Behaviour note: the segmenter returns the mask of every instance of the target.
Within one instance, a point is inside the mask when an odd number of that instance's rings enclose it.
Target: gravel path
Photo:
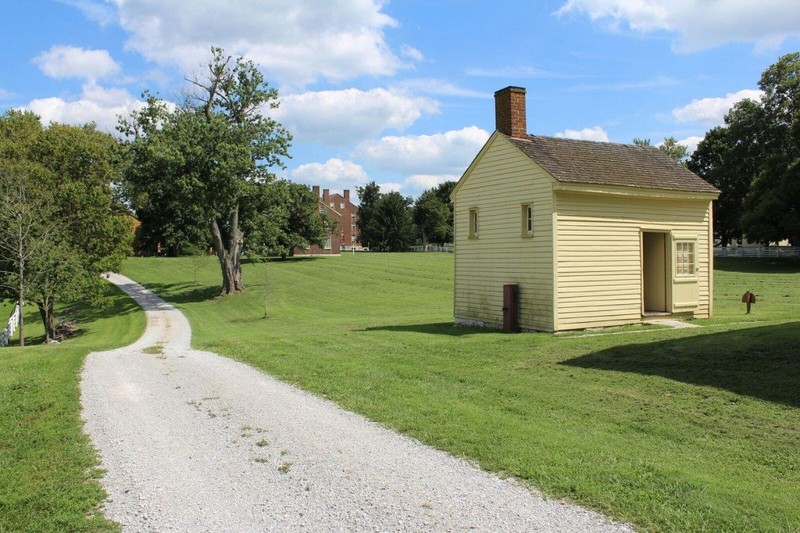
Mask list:
[[[148,327],[141,340],[125,348],[88,355],[82,375],[82,404],[86,430],[101,454],[105,477],[101,480],[109,495],[104,514],[124,525],[124,531],[447,531],[472,529],[490,531],[631,531],[626,527],[608,522],[602,515],[556,500],[547,500],[511,480],[505,480],[342,409],[331,403],[281,382],[243,364],[209,353],[190,349],[190,325],[180,312],[128,278],[113,273],[109,279],[128,293],[147,311]]]

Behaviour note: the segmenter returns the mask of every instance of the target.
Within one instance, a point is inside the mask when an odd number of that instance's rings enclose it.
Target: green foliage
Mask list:
[[[246,251],[249,255],[262,256],[277,256],[286,257],[293,254],[293,248],[305,248],[312,244],[322,245],[328,233],[328,229],[335,233],[335,221],[318,211],[318,199],[307,186],[283,180],[278,180],[268,184],[252,186],[250,194],[243,199],[242,204],[243,219],[242,226],[244,232],[250,236]]]
[[[398,192],[391,192],[386,194],[382,194],[376,203],[372,215],[371,225],[374,234],[370,249],[375,251],[394,252],[407,251],[415,239],[415,231],[413,219],[412,201],[410,197],[404,197]]]
[[[659,150],[677,162],[682,162],[689,156],[687,147],[678,143],[674,137],[666,137],[658,147]]]
[[[433,243],[442,244],[453,242],[453,206],[449,196],[457,182],[449,181],[423,192],[415,202],[413,211],[414,221],[422,239],[423,244]]]
[[[34,114],[11,111],[0,117],[0,185],[5,200],[0,208],[0,283],[5,289],[4,295],[34,301],[40,306],[48,333],[52,333],[52,311],[56,301],[70,301],[79,298],[93,300],[100,289],[99,273],[117,268],[130,250],[131,228],[124,206],[119,203],[111,186],[118,180],[121,157],[117,141],[111,136],[97,131],[93,125],[79,127],[56,124],[43,128]]]
[[[359,205],[357,225],[359,232],[359,239],[362,246],[367,247],[371,247],[378,239],[377,227],[373,224],[375,207],[381,195],[379,186],[373,181],[366,185],[357,187],[357,194],[359,198]]]
[[[23,348],[13,347],[3,348],[0,360],[0,531],[118,531],[120,526],[105,519],[100,512],[100,506],[106,496],[96,479],[101,475],[97,456],[82,428],[79,386],[79,376],[86,354],[93,351],[109,349],[131,343],[142,333],[146,320],[143,312],[121,292],[106,285],[102,294],[111,302],[103,316],[85,303],[71,309],[69,314],[79,322],[82,333],[68,342],[57,345],[42,345]],[[42,327],[32,328],[33,340],[40,342],[44,340]],[[0,307],[4,315],[9,307]]]
[[[195,346],[232,356],[450,453],[473,460],[488,470],[514,476],[552,495],[587,505],[646,530],[699,531],[792,531],[800,524],[800,390],[796,340],[800,334],[800,263],[719,259],[715,276],[715,319],[696,322],[701,328],[679,330],[636,327],[561,335],[539,334],[510,335],[478,328],[455,328],[452,324],[453,257],[449,254],[359,254],[326,260],[304,259],[269,263],[272,286],[269,327],[255,327],[264,310],[256,291],[227,299],[198,298],[198,288],[187,283],[192,269],[190,260],[130,259],[125,272],[183,308],[193,325]],[[752,289],[759,297],[751,315],[745,315],[741,294]],[[257,277],[264,264],[248,264],[248,276]],[[200,278],[210,284],[213,273],[209,268]]]
[[[800,186],[798,168],[800,164],[800,51],[783,56],[762,74],[759,85],[764,94],[760,102],[748,100],[737,103],[725,117],[726,126],[709,131],[688,164],[689,168],[722,190],[715,217],[715,232],[724,245],[743,234],[750,240],[767,244],[787,239],[793,244],[800,244]]]
[[[765,157],[764,147],[765,143],[763,127],[764,121],[763,110],[759,103],[747,98],[737,103],[725,117],[726,127],[716,127],[709,131],[700,143],[687,164],[688,168],[713,185],[720,189],[721,193],[714,207],[714,229],[716,238],[724,245],[741,238],[744,233],[742,218],[745,211],[745,199],[761,169],[761,165]]]
[[[253,213],[240,210],[247,197],[260,196],[252,190],[275,179],[269,168],[282,165],[282,159],[287,157],[291,136],[278,122],[262,114],[264,110],[277,108],[278,91],[268,86],[259,70],[251,61],[240,58],[234,60],[219,48],[212,48],[204,79],[191,80],[195,90],[180,107],[175,108],[147,93],[147,106],[120,121],[119,128],[128,138],[127,146],[131,161],[126,172],[126,192],[143,226],[142,233],[147,242],[163,242],[177,253],[189,246],[211,245],[221,261],[223,294],[243,290],[240,259],[244,249],[243,216]],[[204,239],[203,230],[210,232]]]

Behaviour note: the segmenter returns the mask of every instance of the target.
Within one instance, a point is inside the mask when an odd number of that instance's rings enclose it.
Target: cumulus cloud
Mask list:
[[[144,103],[134,98],[125,89],[105,89],[91,82],[84,85],[82,94],[79,99],[70,101],[56,97],[32,100],[25,108],[37,114],[45,125],[51,122],[58,122],[64,124],[80,125],[90,122],[96,123],[99,130],[115,133],[118,115],[128,115],[131,111],[142,107]]]
[[[688,153],[690,156],[696,151],[698,143],[703,140],[704,136],[689,136],[689,137],[677,141],[679,144],[687,147]]]
[[[230,54],[245,55],[266,69],[270,76],[284,85],[298,87],[322,79],[337,81],[364,75],[390,75],[407,65],[389,46],[384,37],[384,30],[396,26],[396,21],[382,11],[384,2],[377,0],[236,0],[172,0],[168,2],[155,2],[147,0],[113,0],[121,26],[132,35],[125,46],[162,65],[177,64],[185,70],[196,69],[208,56],[209,42],[224,47]],[[400,51],[412,61],[422,55],[409,46]]]
[[[366,161],[380,169],[411,175],[459,174],[464,171],[489,137],[489,132],[474,126],[431,135],[387,136],[375,141],[367,141],[360,144],[355,152]]]
[[[116,74],[121,70],[118,63],[114,61],[106,50],[89,50],[73,46],[57,45],[39,55],[33,60],[44,74],[53,78],[83,78],[93,80],[101,79]]]
[[[382,193],[395,192],[400,192],[403,188],[403,184],[395,182],[383,182],[378,184],[379,188]]]
[[[555,137],[571,139],[608,142],[609,140],[607,132],[601,126],[597,126],[593,127],[589,127],[579,130],[567,129],[562,132],[556,133]]]
[[[461,175],[451,174],[440,174],[436,175],[432,174],[417,174],[411,176],[406,180],[406,184],[414,186],[421,189],[429,189],[438,186],[438,185],[447,181],[457,181]]]
[[[778,47],[787,37],[800,35],[800,12],[797,8],[796,0],[763,0],[759,2],[744,0],[715,1],[697,0],[567,0],[555,14],[560,15],[571,13],[587,14],[591,20],[607,23],[613,31],[625,28],[641,33],[664,31],[677,34],[672,46],[677,51],[690,52],[714,47],[732,41],[753,43],[758,51]]]
[[[345,90],[309,92],[281,97],[281,105],[278,109],[268,111],[272,116],[281,122],[294,136],[297,141],[315,141],[333,145],[345,145],[358,142],[369,137],[373,137],[386,130],[401,131],[410,126],[424,114],[433,114],[438,112],[438,104],[431,99],[409,95],[406,91],[380,88],[365,91],[353,88]]]
[[[729,93],[722,97],[712,97],[692,100],[689,104],[672,110],[672,115],[678,123],[696,122],[712,126],[719,125],[723,123],[724,116],[735,103],[748,98],[758,101],[764,93],[759,90],[744,89],[734,93]]]
[[[299,166],[291,172],[292,179],[300,182],[313,184],[342,182],[353,183],[360,183],[368,180],[368,176],[361,166],[351,161],[346,161],[336,158],[332,158],[324,163],[308,163]]]

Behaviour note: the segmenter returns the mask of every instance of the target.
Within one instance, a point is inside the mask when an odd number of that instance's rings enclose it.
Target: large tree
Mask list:
[[[688,167],[722,191],[715,210],[715,232],[723,245],[744,234],[750,241],[768,243],[787,239],[793,244],[800,244],[800,141],[800,52],[784,55],[763,73],[758,85],[764,93],[760,101],[746,100],[737,103],[725,117],[725,126],[710,130],[690,160]]]
[[[743,221],[748,239],[765,243],[788,239],[791,244],[800,246],[800,51],[782,56],[762,74],[759,85],[764,94],[762,98],[763,118],[762,127],[765,151],[759,173],[745,202],[745,213]]]
[[[170,212],[176,201],[192,208],[186,217],[201,219],[209,233],[211,244],[218,258],[222,276],[222,294],[228,294],[243,290],[241,258],[245,248],[242,203],[252,192],[252,184],[263,184],[275,179],[269,168],[282,165],[283,158],[287,157],[291,136],[280,124],[262,113],[278,106],[278,90],[269,87],[260,71],[252,62],[243,58],[234,59],[219,48],[213,48],[203,75],[190,79],[192,90],[181,106],[173,107],[149,94],[145,107],[120,123],[120,131],[127,135],[131,161],[126,174],[128,193],[137,212]]]
[[[242,223],[243,230],[249,234],[248,253],[259,256],[275,256],[286,257],[293,254],[294,248],[305,248],[312,244],[322,246],[329,231],[335,232],[335,221],[326,215],[319,213],[318,197],[307,186],[283,180],[278,180],[265,185],[253,186],[249,195],[244,198],[241,210],[245,216]]]
[[[414,220],[424,245],[430,243],[445,244],[453,241],[453,208],[450,196],[456,182],[448,181],[425,191],[419,196],[414,205]]]
[[[714,228],[715,236],[721,245],[726,246],[744,235],[742,219],[745,208],[745,199],[761,169],[765,154],[763,125],[764,121],[763,110],[758,102],[746,99],[737,103],[725,117],[725,127],[713,127],[698,145],[687,164],[688,168],[722,191],[714,207]]]
[[[386,194],[382,194],[376,203],[373,213],[372,226],[375,236],[370,245],[372,249],[379,251],[398,252],[407,251],[414,240],[415,231],[411,198],[402,196],[399,192],[391,192]]]
[[[120,155],[117,141],[110,135],[97,131],[93,124],[81,127],[53,124],[44,129],[35,114],[12,111],[0,117],[0,171],[4,201],[0,209],[0,235],[4,235],[0,253],[1,272],[0,283],[8,290],[13,286],[15,299],[35,302],[40,310],[47,340],[52,338],[54,331],[54,310],[56,302],[97,299],[103,289],[99,274],[104,271],[119,268],[122,259],[130,249],[130,224],[123,206],[118,203],[112,185],[119,177]],[[20,336],[24,344],[24,328]]]
[[[380,187],[373,181],[363,186],[357,187],[357,193],[359,200],[358,218],[357,223],[359,234],[359,241],[362,246],[371,248],[377,240],[379,236],[374,221],[374,211],[377,203],[381,196]]]

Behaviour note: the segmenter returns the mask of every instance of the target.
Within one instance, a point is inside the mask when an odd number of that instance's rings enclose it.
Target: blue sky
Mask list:
[[[294,135],[292,154],[280,176],[334,190],[351,189],[370,181],[412,196],[444,180],[458,178],[494,129],[493,91],[511,85],[527,87],[528,133],[628,143],[635,137],[650,138],[654,144],[671,135],[692,149],[709,128],[722,123],[723,114],[738,98],[758,97],[757,83],[762,71],[784,54],[800,50],[800,8],[795,0],[569,0],[547,1],[399,0],[388,2],[366,0],[6,0],[0,25],[0,109],[28,108],[44,120],[76,124],[95,121],[101,129],[113,131],[117,115],[136,107],[145,88],[176,102],[185,86],[184,73],[198,72],[212,44],[253,59],[280,93],[282,107],[274,114]]]

